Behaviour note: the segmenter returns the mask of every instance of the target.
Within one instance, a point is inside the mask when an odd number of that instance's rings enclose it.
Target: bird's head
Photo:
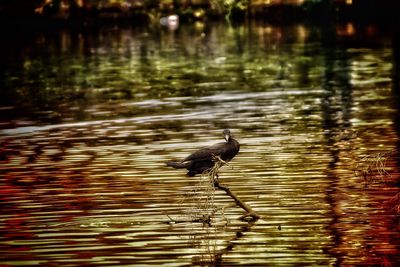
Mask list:
[[[223,132],[224,139],[227,141],[225,142],[229,142],[230,137],[231,139],[231,134],[229,129],[225,129]]]

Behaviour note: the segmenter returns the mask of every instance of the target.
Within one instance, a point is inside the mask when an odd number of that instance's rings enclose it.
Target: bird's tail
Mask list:
[[[180,162],[168,161],[170,162],[166,162],[166,165],[174,168],[187,168],[189,163],[190,162]]]

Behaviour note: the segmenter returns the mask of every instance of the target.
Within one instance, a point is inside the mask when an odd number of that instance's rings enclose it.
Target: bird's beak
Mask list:
[[[230,136],[228,135],[224,135],[224,137],[227,143],[229,140]]]

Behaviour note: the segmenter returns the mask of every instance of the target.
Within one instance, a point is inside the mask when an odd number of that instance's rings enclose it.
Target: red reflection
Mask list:
[[[6,219],[4,229],[1,229],[4,231],[3,236],[6,238],[15,239],[15,238],[19,239],[30,238],[34,237],[35,235],[30,232],[32,230],[28,227],[29,223],[29,221],[25,218],[29,215],[25,214],[17,214],[12,218]]]

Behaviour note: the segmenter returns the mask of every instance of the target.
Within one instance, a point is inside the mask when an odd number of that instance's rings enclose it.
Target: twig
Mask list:
[[[392,175],[388,172],[387,162],[393,155],[397,150],[395,149],[390,151],[381,153],[376,153],[372,155],[367,155],[362,158],[358,163],[355,170],[357,176],[362,176],[366,184],[372,183],[385,182],[385,180]]]

